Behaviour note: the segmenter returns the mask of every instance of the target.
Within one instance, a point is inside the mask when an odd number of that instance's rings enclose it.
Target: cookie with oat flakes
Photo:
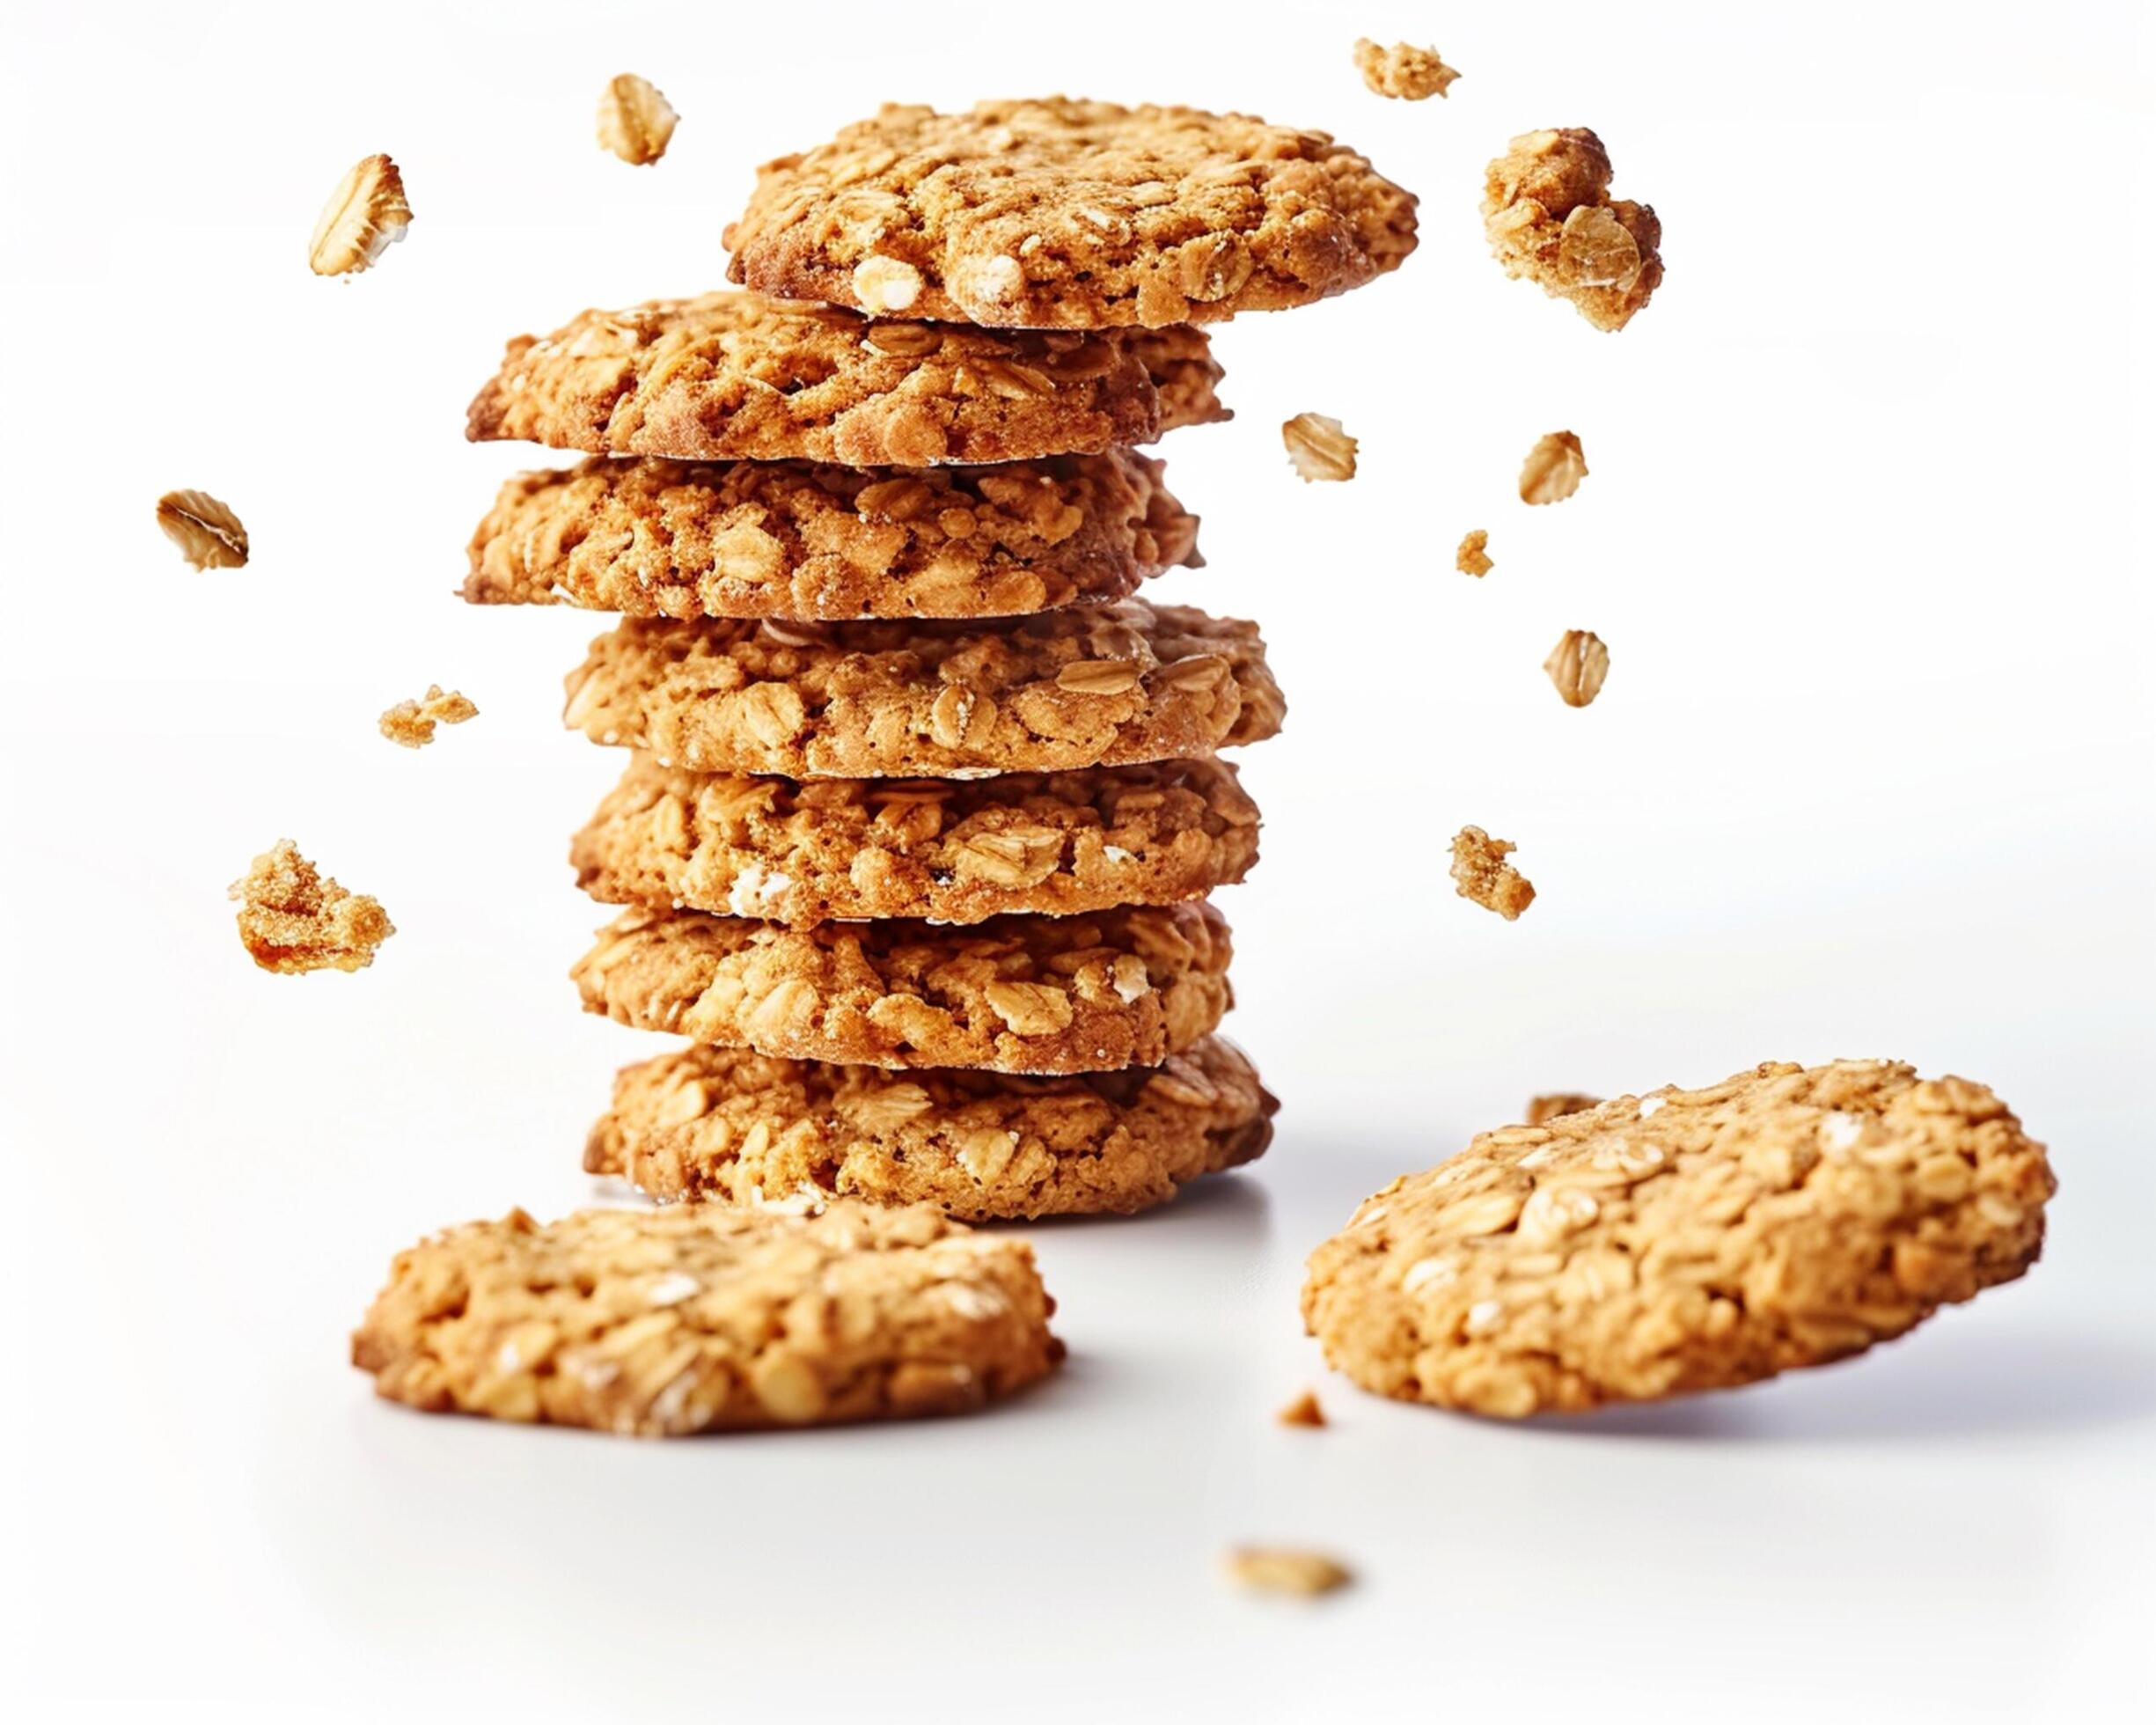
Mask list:
[[[786,1058],[898,1068],[957,1067],[1024,1074],[1064,1074],[1156,1065],[1213,1031],[1231,1004],[1229,929],[1217,910],[1202,901],[1169,907],[1129,907],[1076,917],[1008,916],[957,929],[913,921],[830,923],[803,929],[693,912],[629,911],[605,929],[572,973],[586,1009],[632,1026]]]
[[[695,771],[821,777],[977,776],[1002,772],[1057,771],[1198,756],[1273,735],[1285,711],[1254,624],[1135,600],[1068,608],[1000,624],[954,620],[805,625],[632,619],[594,642],[584,663],[566,679],[565,723],[598,743],[644,749]]]
[[[1808,1069],[1772,1062],[1703,1090],[1663,1090],[1483,1134],[1437,1169],[1397,1179],[1311,1255],[1302,1313],[1331,1363],[1371,1391],[1507,1419],[1735,1386],[1852,1354],[1909,1331],[1939,1308],[2021,1275],[2037,1259],[2054,1180],[2044,1153],[1992,1091],[1959,1077],[1920,1081],[1909,1065],[1844,1061]]]
[[[1416,199],[1328,136],[1180,106],[1134,106],[1056,98],[985,102],[961,114],[892,104],[814,149],[766,164],[744,215],[725,231],[730,279],[771,293],[902,315],[1010,328],[1161,327],[1310,303],[1396,269],[1416,245]]]
[[[352,1341],[353,1363],[375,1376],[378,1394],[417,1408],[654,1436],[970,1412],[1045,1376],[1063,1353],[1046,1326],[1053,1310],[1024,1243],[973,1234],[926,1207],[885,1210],[843,1201],[810,1214],[687,1206],[663,1210],[586,1210],[543,1227],[523,1212],[448,1230],[402,1252]]]
[[[913,917],[962,925],[1010,913],[1073,914],[1124,905],[1179,903],[1242,878],[1257,859],[1259,814],[1228,764],[1206,759],[1042,774],[1016,773],[980,779],[795,780],[693,773],[639,756],[571,844],[580,886],[603,902],[750,915],[798,927],[827,921]]]
[[[620,1176],[656,1198],[750,1203],[798,1193],[858,1198],[888,1205],[925,1201],[964,1222],[1133,1213],[1169,1201],[1186,1182],[1251,1161],[1268,1145],[1276,1104],[1240,1049],[1212,1036],[1156,1067],[1045,1078],[961,1070],[893,1073],[876,1068],[782,1060],[702,1045],[625,1068],[617,1077],[612,1108],[592,1129],[584,1154],[587,1171]]]
[[[1160,462],[1122,450],[978,468],[863,469],[803,462],[698,463],[592,458],[571,468],[513,476],[472,540],[464,597],[472,603],[568,604],[637,616],[766,618],[818,620],[879,618],[1006,616],[1122,598],[1171,565],[1198,566],[1196,521],[1163,486]]]
[[[612,311],[587,311],[547,337],[519,336],[467,411],[469,440],[524,439],[591,454],[707,461],[803,459],[858,466],[995,463],[1148,443],[1165,430],[1228,418],[1214,391],[1221,374],[1199,331],[1007,334],[920,322],[871,322],[844,310],[724,292]]]

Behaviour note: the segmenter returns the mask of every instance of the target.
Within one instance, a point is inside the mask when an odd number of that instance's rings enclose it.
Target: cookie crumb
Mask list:
[[[1311,1551],[1273,1547],[1238,1547],[1228,1552],[1226,1566],[1230,1581],[1244,1589],[1302,1597],[1314,1597],[1341,1588],[1352,1580],[1352,1573],[1337,1560],[1323,1553]]]
[[[290,975],[327,968],[355,972],[371,965],[376,949],[396,930],[380,904],[372,897],[348,892],[335,880],[323,877],[290,840],[280,840],[272,849],[255,858],[247,874],[231,886],[227,896],[241,904],[237,919],[242,942],[260,968]]]
[[[1315,1392],[1306,1389],[1278,1412],[1278,1423],[1287,1426],[1301,1428],[1324,1428],[1328,1423]]]
[[[1343,481],[1353,478],[1357,470],[1358,440],[1346,432],[1338,419],[1303,412],[1282,425],[1282,438],[1293,466],[1305,481]]]
[[[405,238],[413,217],[399,168],[386,154],[375,154],[363,158],[347,172],[322,211],[310,244],[309,267],[318,275],[336,275],[363,271],[377,262],[388,246]]]
[[[1354,43],[1353,61],[1371,92],[1388,98],[1417,101],[1447,95],[1449,84],[1461,75],[1444,63],[1435,48],[1420,48],[1403,41],[1386,48],[1365,37]]]
[[[1566,429],[1544,435],[1532,448],[1523,464],[1519,481],[1519,495],[1524,503],[1536,506],[1554,503],[1572,497],[1588,472],[1580,438]]]
[[[1609,670],[1610,657],[1606,645],[1593,631],[1566,630],[1544,664],[1544,668],[1563,701],[1570,707],[1582,708],[1592,702],[1602,689]]]
[[[416,749],[433,742],[438,723],[458,724],[476,716],[479,708],[459,692],[444,693],[438,685],[430,685],[421,699],[403,701],[379,716],[380,734],[402,746]]]
[[[1488,534],[1485,529],[1475,529],[1468,532],[1460,542],[1456,557],[1456,566],[1460,572],[1476,577],[1485,576],[1494,566],[1492,560],[1486,554]]]
[[[1459,896],[1471,899],[1509,921],[1515,920],[1534,900],[1536,890],[1504,858],[1518,848],[1513,842],[1493,839],[1478,826],[1464,826],[1452,841],[1453,861],[1450,871]]]
[[[1533,1097],[1525,1110],[1524,1123],[1530,1127],[1538,1127],[1564,1115],[1583,1112],[1600,1105],[1602,1098],[1581,1093],[1547,1093]]]
[[[598,109],[598,139],[601,146],[631,165],[647,165],[656,162],[664,155],[679,117],[660,92],[639,74],[624,73],[610,80]]]
[[[1593,130],[1577,128],[1531,132],[1512,139],[1505,155],[1489,163],[1482,209],[1488,241],[1508,275],[1536,281],[1551,297],[1566,299],[1597,328],[1610,332],[1623,327],[1647,302],[1664,275],[1658,250],[1661,226],[1651,206],[1607,196],[1613,172],[1605,148]]]
[[[168,491],[157,503],[157,518],[159,527],[181,549],[190,565],[198,570],[245,567],[248,560],[249,544],[246,528],[230,507],[204,491],[192,489]]]

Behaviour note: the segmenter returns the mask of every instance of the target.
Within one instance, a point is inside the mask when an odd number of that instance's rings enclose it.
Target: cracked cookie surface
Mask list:
[[[852,1197],[890,1205],[925,1201],[964,1222],[1136,1212],[1170,1200],[1187,1181],[1251,1161],[1268,1145],[1276,1104],[1240,1049],[1211,1036],[1155,1068],[1046,1078],[954,1070],[913,1073],[782,1060],[712,1046],[692,1047],[626,1068],[617,1076],[612,1108],[591,1130],[583,1162],[587,1171],[620,1176],[658,1199],[751,1203],[796,1194]]]
[[[1042,1377],[1061,1357],[1030,1249],[1019,1241],[972,1234],[926,1206],[889,1210],[842,1201],[811,1214],[691,1205],[661,1210],[585,1210],[544,1227],[522,1212],[447,1230],[402,1252],[352,1341],[353,1363],[374,1375],[380,1396],[420,1408],[652,1436],[966,1412]]]
[[[1233,1001],[1227,975],[1231,950],[1228,926],[1215,908],[1199,902],[1170,907],[1119,909],[1082,917],[1007,917],[955,930],[920,921],[828,923],[804,929],[693,912],[628,911],[605,929],[572,973],[586,1009],[632,1026],[786,1058],[896,1068],[946,1067],[1052,1075],[1156,1065],[1213,1031]]]
[[[1075,606],[996,626],[937,620],[773,627],[770,623],[631,620],[594,642],[583,664],[568,677],[565,723],[598,742],[643,749],[692,770],[800,777],[966,776],[1001,772],[1054,771],[1197,756],[1274,734],[1285,710],[1254,624],[1133,599],[1109,606]]]
[[[1302,1301],[1305,1321],[1334,1366],[1379,1394],[1508,1418],[1734,1386],[1847,1356],[1910,1330],[1940,1307],[2024,1274],[2042,1247],[2044,1205],[2056,1186],[2044,1152],[1989,1089],[1956,1077],[1919,1081],[1906,1064],[1844,1061],[1813,1069],[1771,1063],[1703,1090],[1664,1090],[1485,1134],[1437,1169],[1402,1178],[1363,1203],[1346,1230],[1313,1252]]]
[[[848,312],[734,291],[609,311],[588,311],[547,337],[521,336],[510,343],[500,369],[469,407],[468,439],[524,439],[591,454],[698,460],[803,459],[861,466],[1003,462],[1148,443],[1165,430],[1228,418],[1214,391],[1221,373],[1200,332],[995,333],[942,324],[871,322]]]
[[[963,114],[892,104],[812,150],[766,165],[743,217],[726,230],[730,278],[770,292],[886,312],[1004,327],[1063,328],[1176,325],[1304,304],[1362,284],[1398,266],[1415,246],[1415,198],[1326,135],[1184,107],[1133,106],[1060,98],[982,103]]]
[[[1203,759],[1045,774],[1010,774],[983,779],[795,780],[694,773],[665,767],[640,756],[571,843],[580,887],[604,902],[749,915],[797,927],[833,920],[917,918],[962,925],[1014,912],[1067,915],[1125,905],[1178,903],[1242,878],[1257,859],[1259,814],[1228,764]]]
[[[464,598],[474,603],[564,604],[639,616],[800,619],[1002,617],[1126,597],[1143,580],[1175,565],[1198,566],[1196,521],[1162,485],[1161,464],[1126,450],[980,468],[859,469],[803,462],[693,463],[593,458],[567,470],[525,473],[509,480],[471,542]]]

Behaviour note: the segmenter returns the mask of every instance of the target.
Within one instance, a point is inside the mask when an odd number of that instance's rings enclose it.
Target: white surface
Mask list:
[[[10,1654],[23,1718],[209,1709],[229,1718],[1352,1717],[1388,1700],[1423,1716],[2128,1718],[2147,1703],[2151,1567],[2149,698],[2149,92],[2131,6],[1542,4],[1067,12],[1058,8],[551,7],[9,7],[0,45],[10,203],[0,292],[9,659],[6,1067]],[[1235,893],[1240,1038],[1287,1101],[1277,1147],[1258,1169],[1140,1222],[1032,1230],[1074,1353],[1060,1379],[1009,1411],[967,1423],[655,1447],[414,1416],[375,1403],[342,1350],[392,1251],[448,1220],[588,1200],[576,1156],[612,1068],[650,1042],[579,1014],[562,973],[600,915],[571,891],[561,850],[618,763],[558,730],[558,685],[593,619],[466,608],[451,598],[469,527],[525,449],[465,445],[460,411],[508,337],[596,304],[711,286],[752,165],[896,96],[940,101],[1057,88],[1246,108],[1338,132],[1425,196],[1424,246],[1403,273],[1356,296],[1221,334],[1238,422],[1165,446],[1212,562],[1162,591],[1266,622],[1293,716],[1245,769],[1268,814],[1264,868]],[[1737,1396],[1528,1431],[1378,1404],[1324,1373],[1295,1316],[1299,1260],[1368,1191],[1556,1087],[1615,1091],[1838,1054],[1892,1053],[1992,1083],[2053,1147],[2065,1187],[2037,1271],[1863,1362]],[[1478,171],[1512,132],[1589,122],[1667,224],[1670,276],[1652,310],[1613,339],[1499,272],[1480,248]],[[222,891],[279,833],[388,905],[400,930],[369,973],[275,980],[244,962]],[[302,263],[316,209],[348,164],[381,148],[406,168],[416,224],[370,276],[320,282]],[[1317,1543],[1361,1571],[1354,1591],[1304,1611],[1228,1594],[1216,1555],[1250,1538]],[[1514,839],[1543,897],[1511,927],[1451,896],[1441,846],[1467,821]],[[635,172],[595,148],[590,114],[605,77],[649,74],[684,115],[667,160]],[[246,572],[195,576],[155,532],[150,504],[174,485],[230,499],[253,534]],[[1346,53],[1358,33],[1436,41],[1465,74],[1448,102],[1389,106],[1362,92]],[[1305,488],[1285,467],[1275,428],[1300,409],[1335,414],[1364,440],[1357,481]],[[483,716],[414,756],[376,737],[375,714],[436,679],[474,695]],[[1573,502],[1530,512],[1510,492],[1521,454],[1557,425],[1581,433],[1594,472]],[[1592,710],[1564,709],[1537,667],[1568,625],[1602,632],[1615,670]],[[1316,1383],[1334,1428],[1280,1431],[1273,1408]],[[1450,569],[1459,534],[1485,525],[1498,568],[1478,584]]]

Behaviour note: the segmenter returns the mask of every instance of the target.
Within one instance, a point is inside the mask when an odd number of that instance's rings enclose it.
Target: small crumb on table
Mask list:
[[[1280,1410],[1277,1418],[1279,1423],[1287,1426],[1302,1428],[1323,1428],[1328,1423],[1315,1392],[1306,1389]]]
[[[1456,553],[1456,565],[1459,571],[1469,576],[1478,577],[1485,576],[1494,567],[1492,560],[1486,554],[1488,531],[1480,528],[1470,531],[1461,541]]]
[[[1312,1597],[1343,1587],[1353,1578],[1350,1570],[1332,1558],[1313,1551],[1273,1547],[1239,1547],[1228,1553],[1226,1570],[1232,1582],[1247,1589]]]

